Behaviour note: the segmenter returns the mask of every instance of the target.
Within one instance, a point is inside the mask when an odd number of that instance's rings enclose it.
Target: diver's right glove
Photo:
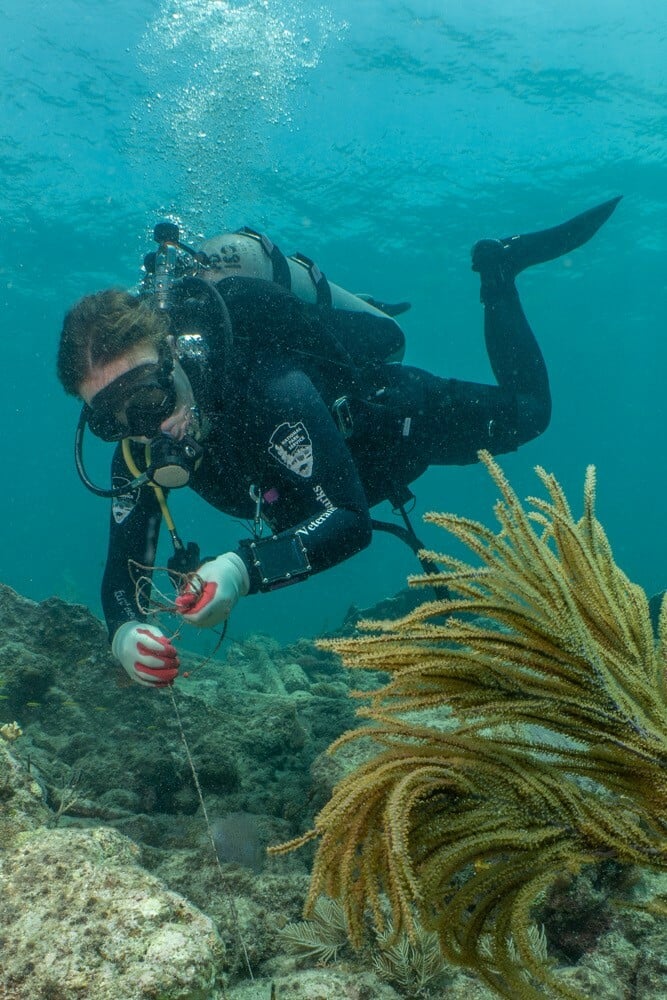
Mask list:
[[[246,566],[242,559],[235,552],[228,552],[202,564],[192,580],[175,600],[176,607],[183,617],[183,621],[204,628],[214,627],[227,619],[240,597],[249,593],[250,580]]]
[[[111,648],[114,656],[119,660],[126,672],[132,680],[145,687],[162,687],[170,685],[178,674],[179,658],[176,649],[157,627],[136,621],[128,621],[119,627],[114,635]]]

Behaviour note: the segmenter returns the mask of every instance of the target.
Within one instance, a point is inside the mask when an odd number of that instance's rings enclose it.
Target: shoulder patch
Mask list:
[[[276,427],[270,438],[268,451],[270,455],[294,473],[304,478],[310,478],[313,470],[313,451],[311,438],[304,424],[300,421],[295,424],[284,422]]]
[[[121,524],[131,513],[135,507],[139,496],[139,488],[137,487],[112,498],[112,515],[116,524]],[[114,476],[112,479],[112,488],[115,489],[122,486],[130,486],[131,480],[122,476]]]

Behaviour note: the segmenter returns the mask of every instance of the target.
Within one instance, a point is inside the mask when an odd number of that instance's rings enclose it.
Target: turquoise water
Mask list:
[[[587,463],[599,467],[599,509],[622,567],[650,591],[667,585],[663,523],[666,335],[666,25],[659,0],[566,2],[443,0],[333,0],[313,6],[303,0],[120,0],[112,5],[95,0],[0,1],[2,33],[0,159],[2,165],[0,279],[3,326],[2,407],[4,438],[0,579],[35,600],[56,593],[99,610],[98,591],[106,550],[107,507],[81,487],[71,461],[77,406],[63,395],[53,369],[62,314],[77,297],[110,284],[133,285],[155,221],[171,213],[191,239],[245,224],[264,230],[287,252],[299,249],[315,258],[331,279],[351,289],[414,303],[405,320],[409,362],[460,378],[489,380],[476,278],[469,270],[469,248],[476,239],[551,225],[620,192],[625,200],[595,241],[573,255],[521,275],[518,288],[549,365],[554,401],[553,422],[544,436],[502,462],[520,493],[533,492],[536,462],[553,470],[577,505]],[[240,603],[231,632],[265,631],[285,639],[334,626],[351,602],[365,606],[398,589],[418,566],[396,540],[378,536],[370,550],[304,585]],[[428,509],[448,509],[488,519],[494,494],[479,468],[431,469],[418,484],[417,517]],[[192,495],[180,494],[171,505],[181,533],[213,552],[233,547],[242,529]],[[107,450],[101,446],[90,459],[93,470],[105,476]],[[440,533],[424,530],[424,539],[437,548],[448,545]]]

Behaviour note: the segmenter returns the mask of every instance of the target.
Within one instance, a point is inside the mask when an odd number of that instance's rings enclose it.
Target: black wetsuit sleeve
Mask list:
[[[161,518],[161,512],[153,489],[147,485],[113,498],[111,502],[109,541],[106,564],[102,582],[101,600],[110,640],[119,626],[128,620],[144,620],[145,616],[137,602],[136,583],[138,566],[153,567]],[[126,467],[120,446],[116,450],[112,463],[112,483],[114,487],[131,482],[131,477]],[[143,592],[145,599],[150,595],[150,584]]]
[[[263,514],[277,539],[298,538],[306,553],[310,572],[316,573],[341,562],[369,545],[372,532],[367,500],[351,455],[322,397],[307,375],[298,369],[286,368],[269,362],[257,366],[251,386],[254,412],[252,445],[263,461]],[[250,555],[249,540],[243,540],[237,551],[248,567],[251,583],[250,592],[267,589]]]

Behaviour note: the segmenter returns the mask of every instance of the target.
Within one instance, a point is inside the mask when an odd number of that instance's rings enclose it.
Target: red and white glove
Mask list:
[[[248,593],[250,582],[246,566],[243,561],[236,553],[229,552],[203,564],[197,571],[196,579],[190,583],[176,600],[176,607],[187,623],[206,628],[215,626],[226,620],[240,597]]]
[[[128,621],[119,627],[114,635],[112,643],[112,653],[120,662],[132,680],[146,687],[162,687],[170,685],[178,674],[179,658],[176,650],[169,639],[165,637],[159,628],[136,621]]]

